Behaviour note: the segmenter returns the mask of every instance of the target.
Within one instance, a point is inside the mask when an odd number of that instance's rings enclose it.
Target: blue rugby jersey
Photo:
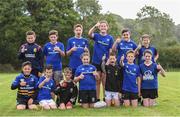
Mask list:
[[[87,48],[89,47],[89,43],[87,39],[83,38],[77,39],[79,38],[74,37],[70,37],[72,38],[68,39],[66,51],[68,51],[75,46],[77,47],[77,50],[73,52],[72,53],[69,58],[69,67],[73,69],[75,69],[80,65],[82,64],[81,58],[80,57],[83,52],[84,52],[84,48],[87,47]]]
[[[11,86],[12,91],[13,90],[18,89],[17,96],[17,98],[22,98],[27,99],[31,98],[35,99],[36,97],[37,86],[38,78],[36,76],[32,75],[26,76],[22,73],[20,74],[19,74],[13,82]],[[22,81],[26,82],[26,86],[20,86],[20,82],[22,82]]]
[[[39,71],[40,72],[42,72],[43,66],[43,54],[41,46],[37,45],[39,44],[33,43],[26,43],[22,45],[21,46],[18,54],[18,58],[21,60],[23,61],[21,62],[30,61],[32,64],[32,69],[35,69]],[[24,46],[25,49],[25,52],[22,53],[21,50]]]
[[[152,56],[152,62],[156,62],[155,61],[154,59],[157,54],[157,51],[155,47],[151,46],[150,46],[147,48],[146,49],[143,45],[139,51],[138,60],[138,64],[144,63],[145,60],[144,59],[143,55],[144,51],[148,49],[149,50],[151,51],[153,55]]]
[[[57,44],[51,44],[53,43],[49,42],[45,44],[43,50],[44,55],[46,58],[46,64],[51,64],[53,67],[53,71],[61,71],[62,69],[62,58],[59,52],[55,51],[54,52],[54,48],[57,46],[58,47],[63,51],[64,51],[64,47],[63,43],[59,42],[55,43]]]
[[[138,88],[137,79],[140,75],[140,73],[139,66],[135,64],[131,64],[125,63],[123,69],[123,78],[124,76],[123,83],[123,88],[121,88],[125,91],[136,93],[138,93]]]
[[[131,40],[128,42],[123,39],[122,39],[120,43],[118,43],[117,48],[118,54],[117,59],[118,65],[119,63],[121,58],[124,54],[125,60],[124,58],[124,63],[127,63],[126,54],[127,51],[131,50],[135,50],[137,47],[136,43],[135,42]]]
[[[102,35],[98,33],[94,33],[94,37],[93,39],[95,43],[94,44],[94,48],[93,52],[92,63],[99,64],[101,64],[103,55],[105,54],[107,59],[109,56],[109,51],[112,47],[114,40],[112,36],[110,35],[102,36]]]
[[[149,66],[147,66],[143,63],[139,65],[142,78],[141,83],[141,89],[157,89],[158,87],[158,81],[157,77],[158,73],[157,64],[155,63],[153,63]]]
[[[96,71],[96,67],[90,64],[88,65],[81,65],[76,69],[75,76],[77,77],[82,74],[84,75],[84,79],[81,79],[79,82],[79,90],[96,90],[96,81],[95,77],[92,72]]]
[[[54,92],[55,88],[55,83],[53,79],[52,78],[42,86],[39,90],[37,99],[39,100],[37,101],[46,100],[52,99],[51,92]],[[45,80],[45,76],[41,77],[40,78],[38,82],[38,85]]]

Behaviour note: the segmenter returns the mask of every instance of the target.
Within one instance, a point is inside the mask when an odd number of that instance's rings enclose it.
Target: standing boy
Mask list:
[[[75,36],[70,38],[69,40],[68,38],[66,53],[66,55],[70,57],[69,60],[69,66],[72,70],[73,71],[72,73],[72,77],[74,77],[74,73],[75,73],[77,67],[82,64],[81,57],[80,59],[81,54],[85,52],[85,51],[88,52],[89,52],[88,47],[89,47],[89,43],[88,40],[82,37],[83,27],[81,24],[76,24],[74,27],[74,32]]]
[[[108,58],[109,53],[112,47],[113,43],[114,40],[112,36],[108,34],[108,30],[109,26],[107,21],[101,21],[99,22],[94,26],[90,29],[88,34],[91,40],[92,39],[94,42],[94,50],[92,59],[92,63],[97,69],[97,71],[100,77],[100,79],[101,80],[97,81],[97,101],[100,101],[100,86],[102,82],[103,90],[103,95],[104,97],[105,87],[105,75],[102,71],[101,67],[102,59],[103,56],[107,56],[105,57]],[[98,28],[100,32],[98,33],[94,33],[95,29]]]
[[[54,30],[52,30],[49,32],[49,36],[50,42],[49,42],[44,45],[43,52],[46,60],[46,64],[51,64],[53,67],[53,76],[56,84],[57,86],[62,79],[63,79],[62,70],[62,57],[66,56],[65,55],[64,51],[64,47],[63,43],[57,41],[58,37],[58,31]]]
[[[34,31],[27,31],[26,34],[26,41],[28,42],[22,45],[21,46],[18,54],[18,58],[21,60],[23,61],[21,62],[30,61],[32,65],[32,69],[31,74],[35,75],[36,77],[40,77],[41,73],[42,73],[43,65],[43,56],[41,46],[39,46],[39,45],[35,43],[36,35]]]

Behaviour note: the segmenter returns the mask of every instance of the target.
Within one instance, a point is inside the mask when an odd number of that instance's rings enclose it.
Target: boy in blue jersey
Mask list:
[[[47,65],[45,68],[45,76],[40,77],[38,84],[39,91],[37,99],[38,99],[40,106],[42,106],[42,108],[47,110],[52,109],[56,109],[56,107],[57,109],[56,104],[53,99],[55,95],[54,96],[55,85],[54,80],[52,78],[53,73],[53,69],[52,65]]]
[[[62,57],[66,56],[65,55],[64,51],[64,47],[63,43],[57,41],[58,37],[58,31],[54,30],[52,30],[49,32],[49,36],[50,42],[49,42],[44,45],[43,52],[46,60],[46,64],[51,64],[53,67],[53,77],[55,81],[56,85],[58,85],[61,80],[63,79],[62,70]]]
[[[55,93],[57,95],[57,99],[56,103],[57,103],[59,109],[63,110],[67,109],[71,109],[73,108],[73,104],[75,104],[78,92],[77,86],[76,85],[72,79],[72,69],[68,67],[64,69],[64,80],[63,80],[60,82],[58,87],[56,88]]]
[[[32,66],[30,62],[29,61],[22,63],[22,73],[18,75],[14,81],[13,82],[11,86],[12,91],[13,90],[18,89],[17,96],[16,101],[17,99],[17,104],[16,109],[19,110],[23,110],[27,108],[32,109],[38,109],[36,105],[37,104],[36,100],[37,94],[37,89],[36,85],[37,87],[38,78],[35,76],[31,74],[32,67],[30,66]]]
[[[94,106],[95,101],[96,103],[96,80],[100,79],[99,78],[99,75],[96,70],[96,67],[88,63],[90,63],[90,58],[89,53],[83,53],[81,59],[83,64],[78,67],[75,73],[75,77],[74,80],[75,82],[79,82],[79,103],[81,103],[83,108],[93,108]]]
[[[97,101],[100,101],[100,86],[102,82],[103,90],[103,95],[104,97],[105,87],[105,74],[103,73],[101,68],[102,58],[105,54],[106,58],[107,59],[109,55],[109,53],[111,50],[114,40],[112,36],[107,33],[109,26],[107,22],[108,21],[101,21],[99,22],[94,26],[90,29],[88,34],[91,40],[92,39],[94,42],[94,48],[92,60],[92,64],[97,68],[98,73],[100,77],[100,79],[101,80],[97,81]],[[95,29],[98,28],[100,32],[98,33],[94,33]]]
[[[153,55],[152,51],[147,49],[147,50],[144,51],[144,59],[145,59],[144,63],[140,64],[140,71],[142,76],[141,81],[141,94],[143,98],[143,105],[146,107],[153,106],[154,103],[156,98],[158,97],[158,78],[157,80],[158,71],[164,78],[165,76],[165,72],[161,65],[157,64],[152,61],[152,57]]]
[[[21,60],[23,61],[21,62],[30,61],[32,65],[32,69],[31,74],[35,75],[36,77],[40,77],[42,72],[43,66],[43,55],[41,46],[39,46],[39,45],[35,43],[36,37],[36,35],[34,31],[27,31],[26,34],[26,41],[28,42],[22,45],[21,46],[19,50],[18,57]]]
[[[138,56],[138,64],[144,63],[145,60],[143,55],[144,51],[148,49],[149,50],[151,50],[152,54],[152,62],[156,62],[159,56],[157,51],[155,47],[151,46],[150,43],[151,40],[149,35],[148,34],[144,34],[141,38],[141,41],[138,46],[136,50],[135,51]],[[142,42],[142,46],[141,44]]]
[[[127,63],[126,54],[127,51],[131,50],[135,50],[137,47],[136,43],[130,38],[130,33],[129,29],[123,29],[121,33],[122,34],[122,38],[117,38],[113,45],[112,49],[115,53],[117,50],[118,54],[117,59],[118,65],[121,58],[123,55],[125,56],[124,63]]]
[[[140,95],[140,73],[139,66],[135,64],[134,65],[135,54],[133,50],[130,50],[126,53],[127,63],[122,62],[124,61],[124,56],[122,56],[120,61],[120,65],[123,66],[123,84],[122,88],[123,92],[124,106],[127,107],[131,105],[131,103],[133,107],[137,107],[138,103],[138,98]]]
[[[86,51],[87,52],[89,52],[88,47],[89,47],[89,43],[88,40],[82,37],[83,27],[81,24],[77,24],[74,26],[74,30],[75,36],[70,38],[71,39],[68,39],[66,51],[66,55],[69,56],[70,56],[69,61],[69,66],[72,70],[73,71],[72,74],[72,78],[74,78],[74,74],[76,70],[77,67],[82,64],[81,58],[80,57],[82,53]]]

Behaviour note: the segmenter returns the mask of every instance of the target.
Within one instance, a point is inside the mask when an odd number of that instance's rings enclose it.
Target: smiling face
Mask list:
[[[64,72],[65,78],[67,81],[71,79],[72,77],[72,71],[68,70],[67,70]]]
[[[144,55],[144,58],[146,62],[150,62],[152,59],[152,54],[146,52]]]
[[[24,75],[30,75],[31,73],[32,68],[31,67],[30,65],[25,65],[22,69]]]
[[[36,38],[35,35],[27,35],[26,38],[27,42],[30,43],[34,43]]]
[[[130,39],[130,32],[128,30],[126,33],[125,31],[122,35],[122,36],[125,41],[129,41]]]
[[[45,72],[45,74],[47,78],[51,78],[53,74],[53,70],[51,69],[46,69]]]
[[[128,53],[126,57],[127,60],[129,64],[130,64],[134,63],[134,59],[135,59],[134,53]]]
[[[75,36],[77,37],[81,37],[83,30],[81,27],[76,27],[74,30]]]
[[[99,29],[101,33],[107,33],[108,29],[108,24],[104,22],[102,22],[101,24],[100,22]]]
[[[142,39],[142,45],[145,46],[149,46],[150,42],[150,39],[147,37],[146,37]]]
[[[53,34],[49,36],[49,38],[51,42],[51,43],[55,44],[57,42],[58,36],[54,34]]]
[[[83,65],[88,65],[90,63],[90,59],[88,55],[85,55],[81,58]]]

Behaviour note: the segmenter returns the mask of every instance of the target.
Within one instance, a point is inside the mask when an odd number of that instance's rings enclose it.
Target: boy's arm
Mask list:
[[[139,54],[139,50],[140,50],[142,46],[140,41],[136,49],[134,51],[136,56],[137,55]]]
[[[40,83],[38,86],[38,88],[42,88],[43,87],[45,83],[49,81],[50,80],[46,78],[41,82]]]
[[[75,46],[73,47],[65,53],[67,54],[65,55],[69,56],[75,51],[77,50],[77,47]]]
[[[158,72],[162,75],[161,76],[165,77],[166,75],[165,76],[165,71],[161,65],[159,64],[158,63],[157,68],[157,69],[161,71]]]
[[[93,34],[97,27],[99,27],[100,23],[99,22],[91,28],[88,33],[89,38],[92,39],[94,38],[94,35]]]
[[[105,67],[106,61],[105,63],[106,56],[105,54],[102,58],[102,61],[101,68],[104,74],[105,73],[106,73]]]
[[[117,46],[119,42],[120,44],[121,38],[119,36],[114,43],[112,47],[112,51],[115,52],[117,51]]]
[[[18,59],[23,60],[25,57],[25,45],[22,45],[19,50],[18,55]]]
[[[123,63],[124,59],[124,55],[123,55],[120,60],[120,66],[123,67],[124,65],[124,61]]]
[[[94,75],[96,80],[99,80],[100,78],[99,74],[96,72],[98,71],[94,71],[93,74]]]
[[[11,90],[14,90],[20,87],[20,85],[19,78],[17,76],[16,78],[13,82],[11,86]]]
[[[137,78],[138,90],[138,95],[140,98],[141,94],[141,78],[139,77]]]
[[[80,80],[84,78],[84,76],[85,75],[81,74],[80,75],[74,78],[74,82],[76,83],[80,81]]]
[[[159,57],[159,53],[157,53],[154,58],[155,63]]]

